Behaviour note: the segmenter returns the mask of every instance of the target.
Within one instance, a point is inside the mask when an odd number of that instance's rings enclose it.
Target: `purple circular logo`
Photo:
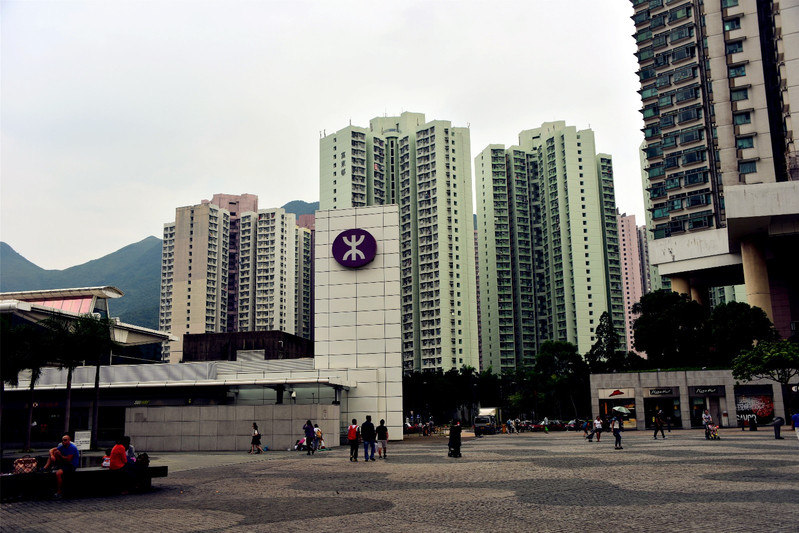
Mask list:
[[[352,268],[357,268],[365,265],[372,261],[376,255],[377,247],[375,238],[367,231],[360,229],[350,229],[342,232],[335,239],[332,246],[332,250],[333,256],[339,264],[345,267]]]

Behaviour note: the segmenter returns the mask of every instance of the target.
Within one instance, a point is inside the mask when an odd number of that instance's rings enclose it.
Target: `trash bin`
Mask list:
[[[750,420],[749,425],[750,431],[757,431],[758,429],[757,421],[756,418],[754,418]]]

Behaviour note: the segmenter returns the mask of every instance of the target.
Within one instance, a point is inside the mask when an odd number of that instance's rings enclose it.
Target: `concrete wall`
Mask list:
[[[262,434],[262,444],[277,450],[285,450],[293,446],[296,441],[304,436],[302,426],[308,418],[322,429],[326,446],[337,446],[339,442],[340,415],[338,406],[317,404],[305,405],[256,405],[156,407],[133,407],[126,410],[126,434],[130,436],[137,452],[170,451],[248,451],[250,447],[252,423],[256,421]]]

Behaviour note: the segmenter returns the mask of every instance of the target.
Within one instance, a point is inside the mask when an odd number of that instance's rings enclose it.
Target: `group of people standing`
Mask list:
[[[311,420],[307,420],[303,427],[305,438],[305,447],[307,451],[307,455],[313,455],[322,445],[323,440],[322,439],[323,433],[317,424],[312,424]]]
[[[365,421],[359,426],[355,418],[352,419],[352,423],[347,427],[347,437],[350,448],[350,462],[358,462],[358,455],[359,445],[362,441],[364,449],[364,461],[375,461],[375,450],[377,446],[378,458],[387,459],[387,453],[388,429],[385,425],[385,420],[381,419],[379,424],[376,428],[371,420],[371,416],[367,415]]]
[[[588,439],[588,442],[593,442],[593,437],[595,436],[598,443],[600,442],[601,436],[603,429],[606,424],[600,415],[599,415],[592,421],[586,421],[583,425],[584,437]],[[622,427],[622,420],[620,415],[611,418],[608,425],[611,430],[615,440],[614,443],[614,449],[618,450],[622,450],[623,448],[621,444],[622,439],[621,435]]]

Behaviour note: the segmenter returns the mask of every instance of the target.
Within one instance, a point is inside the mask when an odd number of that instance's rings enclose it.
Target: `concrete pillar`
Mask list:
[[[708,298],[708,295],[706,287],[699,285],[690,285],[690,295],[691,299],[701,305],[705,305]]]
[[[762,245],[760,243],[750,239],[740,241],[745,284],[748,304],[752,306],[761,308],[766,314],[769,319],[773,324],[773,317],[770,287],[767,266]]]
[[[671,287],[673,292],[680,294],[684,294],[691,295],[691,291],[688,279],[687,277],[677,276],[669,276],[671,283]]]

